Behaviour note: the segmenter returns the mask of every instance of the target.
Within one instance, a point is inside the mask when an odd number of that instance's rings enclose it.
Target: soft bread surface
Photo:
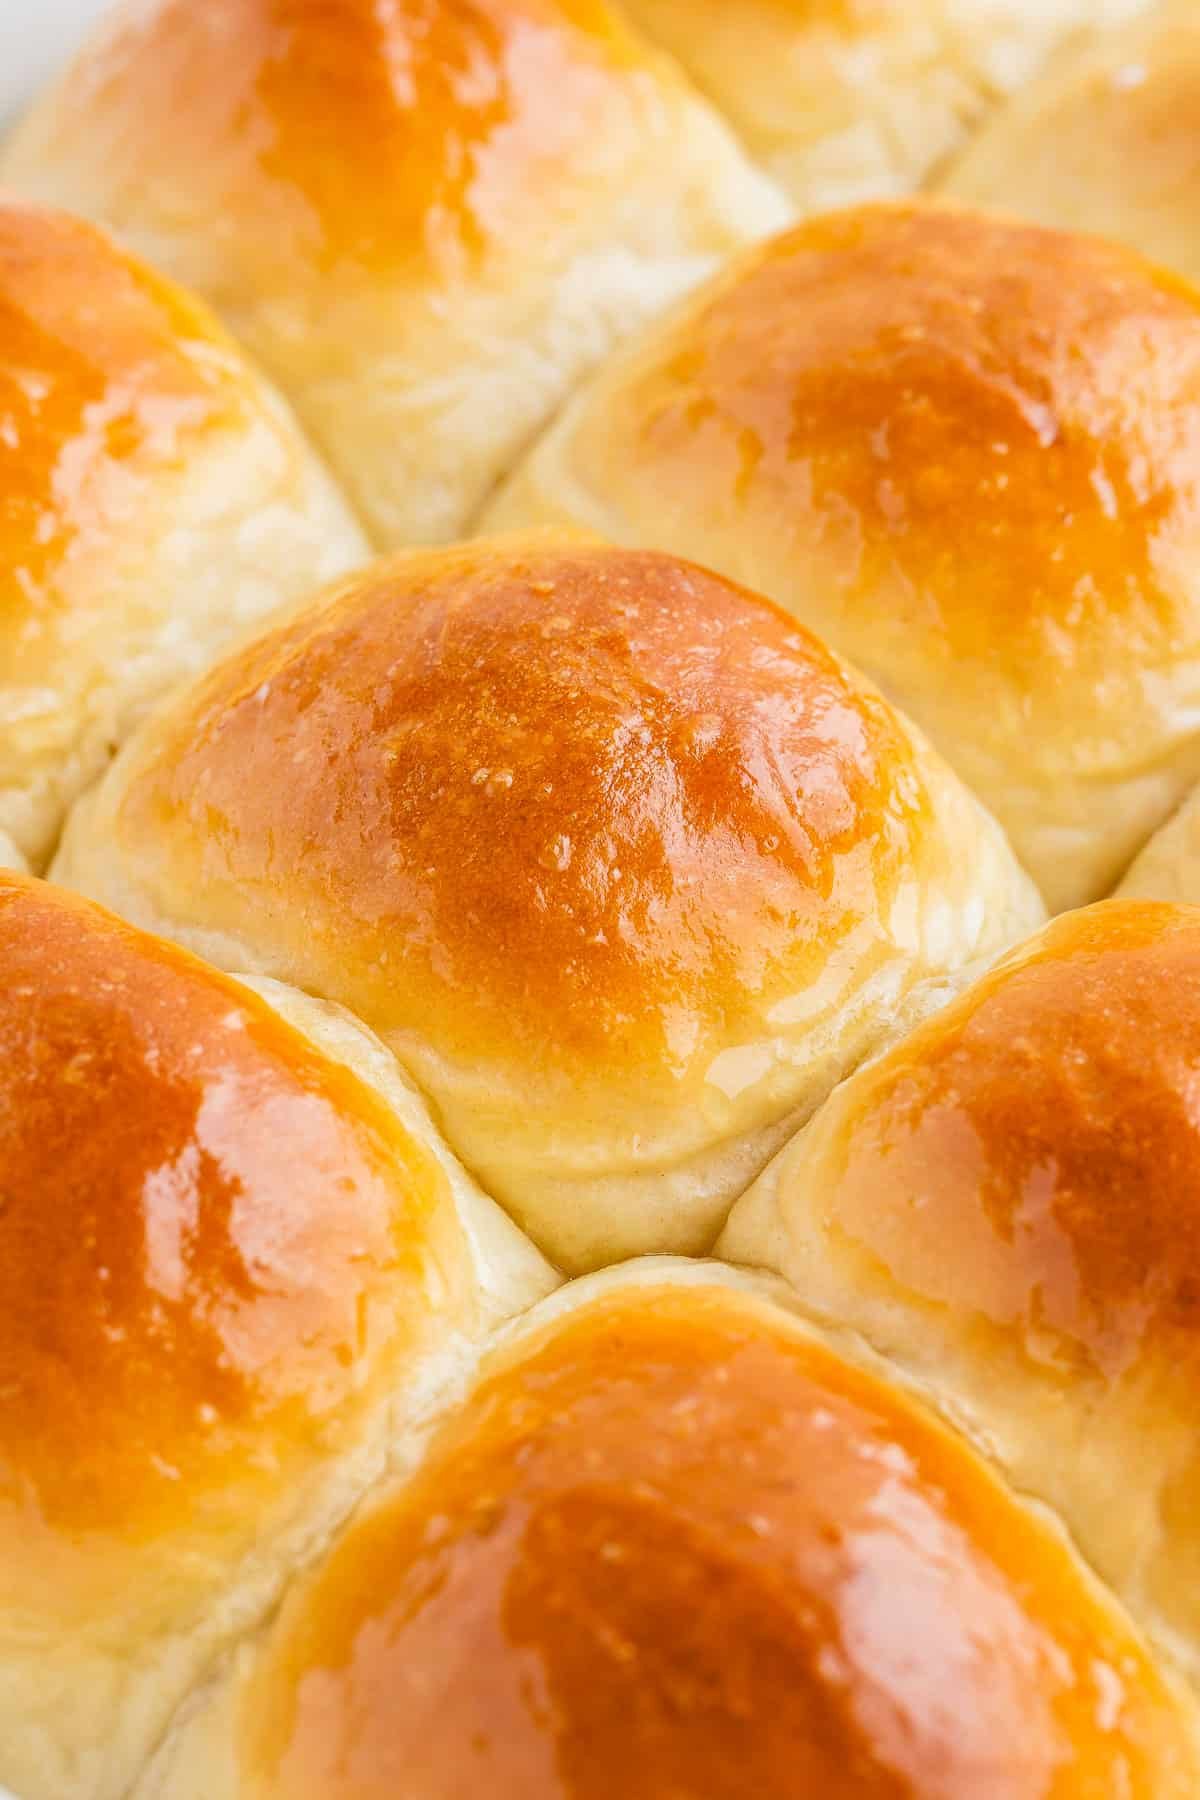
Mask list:
[[[654,38],[677,55],[697,83],[731,119],[741,138],[806,212],[900,194],[921,185],[967,138],[996,104],[1025,85],[1054,49],[1086,28],[1108,26],[1144,11],[1147,0],[740,0],[735,6],[706,0],[623,0],[626,11]]]
[[[1152,1633],[1200,1671],[1200,1471],[1195,1425],[1200,1383],[1196,1250],[1200,1221],[1200,908],[1112,901],[1057,920],[904,1042],[845,1084],[736,1208],[719,1248],[732,1259],[774,1268],[792,1280],[807,1309],[850,1326],[921,1379],[942,1406],[984,1436],[1020,1488],[1053,1504],[1086,1554]]]
[[[228,1636],[254,1625],[300,1558],[326,1534],[389,1461],[413,1456],[434,1390],[452,1391],[482,1332],[553,1286],[553,1275],[446,1159],[415,1101],[393,1111],[357,1050],[364,1076],[323,1054],[250,989],[70,895],[19,876],[0,874],[0,1669],[0,1777],[26,1800],[79,1800],[123,1794],[188,1688]]]
[[[399,557],[334,590],[310,611],[237,654],[156,716],[71,822],[55,874],[221,962],[274,975],[346,1005],[383,1036],[430,1099],[453,1147],[556,1261],[579,1270],[640,1250],[707,1248],[735,1195],[837,1079],[920,1007],[925,986],[1002,947],[1039,920],[1040,906],[996,827],[903,718],[784,613],[721,578],[668,557],[539,535]]]
[[[918,722],[999,819],[1054,910],[1106,894],[1144,842],[1195,782],[1200,755],[1200,295],[1115,245],[955,208],[915,203],[855,209],[812,222],[744,258],[627,357],[615,359],[545,437],[484,517],[486,528],[565,521],[694,557],[774,597],[852,659]]]
[[[1116,892],[1120,898],[1138,898],[1200,904],[1200,789],[1196,789],[1148,843],[1127,872]]]
[[[138,1794],[141,1800],[455,1800],[464,1795],[521,1795],[523,1800],[818,1795],[824,1800],[1184,1800],[1200,1776],[1188,1722],[1126,1623],[1100,1594],[1059,1532],[1014,1497],[967,1446],[881,1374],[854,1366],[794,1325],[784,1311],[707,1269],[675,1281],[657,1264],[566,1290],[499,1351],[412,1481],[352,1523],[314,1578],[296,1584],[275,1624],[184,1726]]]
[[[1007,207],[1045,223],[1095,231],[1126,242],[1163,265],[1200,282],[1200,19],[1191,0],[1178,0],[1174,6],[1156,8],[1149,21],[1106,35],[1059,62],[978,136],[946,174],[943,191],[967,202]]]
[[[1200,0],[125,0],[1,150],[0,452],[0,1800],[510,1800],[1196,1800],[1200,1793],[1200,904],[1200,746],[1200,154]]]
[[[785,222],[787,206],[675,69],[595,0],[212,0],[138,0],[118,11],[0,157],[0,180],[103,221],[211,301],[289,395],[378,538],[388,545],[456,536],[521,445],[587,367],[736,246]]]
[[[64,811],[159,692],[209,662],[223,641],[283,603],[365,558],[366,547],[346,507],[292,421],[207,312],[90,227],[63,215],[0,198],[0,837],[38,866],[53,847]]]

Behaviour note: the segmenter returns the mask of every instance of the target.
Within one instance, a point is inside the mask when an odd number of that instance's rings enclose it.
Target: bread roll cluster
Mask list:
[[[129,0],[0,146],[0,1783],[25,1800],[1197,1800],[1200,1781],[1200,290],[1200,14],[1184,0]]]

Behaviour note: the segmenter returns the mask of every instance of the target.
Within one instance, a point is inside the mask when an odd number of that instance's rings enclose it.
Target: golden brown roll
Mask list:
[[[628,357],[614,361],[547,434],[486,516],[489,529],[553,519],[692,556],[770,595],[827,638],[904,707],[996,815],[1054,910],[1107,894],[1140,846],[1200,777],[1200,295],[1116,246],[964,210],[915,203],[852,210],[814,221],[745,258]]]
[[[321,1567],[291,1591],[278,1620],[167,1744],[137,1800],[605,1800],[745,1800],[1116,1800],[1186,1800],[1200,1781],[1190,1704],[1177,1698],[1057,1529],[1008,1491],[984,1462],[878,1371],[850,1364],[769,1302],[700,1270],[677,1279],[652,1265],[623,1281],[585,1282],[532,1320],[492,1359],[464,1408],[442,1429],[416,1476],[350,1525]]]
[[[224,1644],[259,1621],[300,1559],[316,1549],[376,1476],[415,1457],[432,1407],[457,1397],[482,1332],[553,1286],[551,1271],[451,1162],[416,1101],[363,1030],[297,996],[283,1005],[333,1047],[332,1058],[250,989],[71,896],[18,875],[0,875],[0,1777],[25,1800],[102,1800],[124,1794],[182,1697]]]
[[[232,633],[365,558],[365,544],[350,514],[294,423],[207,312],[90,227],[59,214],[0,199],[0,863],[26,860],[40,866],[53,847],[65,807],[95,775],[150,702],[172,683],[206,665]]]
[[[1110,25],[1142,11],[1148,0],[739,0],[737,5],[703,0],[622,0],[633,19],[679,58],[700,87],[727,113],[745,143],[807,212],[906,192],[920,185],[1002,99],[1022,89],[1056,47],[1086,29]]]
[[[0,160],[0,180],[109,224],[147,256],[206,296],[287,392],[379,539],[390,544],[453,537],[576,379],[626,334],[743,243],[785,222],[787,205],[672,65],[635,37],[599,0],[209,0],[138,0],[121,8],[27,121]]]
[[[724,1255],[784,1272],[813,1314],[846,1323],[924,1383],[939,1405],[982,1437],[1020,1489],[1050,1502],[1078,1544],[1151,1633],[1200,1673],[1200,1311],[1196,1251],[1200,1230],[1200,908],[1112,901],[1059,919],[883,1058],[845,1084],[735,1210],[720,1246]]]
[[[1041,909],[996,826],[894,709],[774,606],[714,575],[664,556],[540,536],[404,555],[335,589],[310,611],[234,655],[151,721],[104,784],[73,815],[55,876],[224,964],[271,974],[346,1005],[380,1033],[423,1089],[456,1152],[556,1260],[576,1271],[643,1250],[707,1248],[734,1197],[838,1078],[929,999],[930,985],[1029,930]]]
[[[1122,241],[1194,281],[1200,281],[1200,19],[1192,0],[1178,0],[1173,7],[1157,7],[1151,19],[1103,37],[1059,61],[974,139],[944,180],[945,192],[967,201],[1008,207],[1046,223],[1096,231]]]

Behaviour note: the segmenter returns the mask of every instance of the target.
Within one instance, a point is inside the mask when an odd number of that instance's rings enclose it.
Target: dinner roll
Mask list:
[[[517,451],[584,371],[669,299],[709,272],[732,248],[784,223],[788,206],[672,64],[635,38],[602,0],[204,0],[134,0],[120,9],[23,126],[0,161],[0,180],[103,221],[211,300],[289,395],[382,543],[422,542],[456,536]]]
[[[78,899],[18,875],[0,875],[0,1778],[25,1800],[103,1800],[124,1794],[182,1698],[227,1640],[258,1623],[300,1558],[315,1551],[376,1476],[415,1458],[433,1408],[458,1396],[483,1333],[554,1285],[552,1272],[454,1165],[384,1051],[362,1030],[295,996],[294,1016],[324,1011],[331,1058],[249,989]]]
[[[205,311],[88,226],[46,210],[0,200],[0,861],[43,863],[52,848],[67,804],[95,776],[149,702],[175,681],[205,665],[232,632],[365,558],[361,533],[293,422]]]
[[[1181,0],[1174,8],[1158,8],[1151,20],[1103,38],[1059,62],[977,137],[946,177],[946,192],[970,201],[1007,206],[1047,223],[1094,230],[1124,241],[1168,267],[1200,282],[1200,18],[1192,0]]]
[[[1199,789],[1193,791],[1178,810],[1149,842],[1127,872],[1116,893],[1121,898],[1143,898],[1200,904],[1200,793]]]
[[[913,203],[856,209],[811,222],[743,260],[628,357],[612,364],[545,437],[487,516],[488,527],[563,519],[695,557],[771,595],[828,638],[911,714],[996,815],[1054,911],[1107,893],[1138,849],[1200,775],[1200,295],[1118,247],[964,210]]]
[[[1112,23],[1143,11],[1148,0],[739,0],[739,5],[714,5],[712,0],[623,0],[632,17],[679,58],[698,84],[730,117],[744,141],[806,212],[906,192],[921,184],[968,136],[997,101],[1022,88],[1056,46],[1075,32]]]
[[[720,1245],[724,1255],[784,1272],[813,1314],[846,1323],[924,1382],[940,1405],[983,1436],[1019,1487],[1056,1507],[1083,1550],[1149,1630],[1200,1674],[1200,1310],[1196,1250],[1200,1227],[1200,908],[1112,901],[1059,919],[890,1053],[846,1083],[736,1209]]]
[[[576,1271],[643,1250],[706,1248],[735,1196],[840,1076],[923,1004],[936,981],[1029,930],[1041,909],[998,829],[893,708],[778,609],[715,575],[664,556],[539,535],[403,555],[335,589],[310,611],[239,652],[153,718],[108,780],[74,814],[55,876],[226,965],[273,975],[348,1006],[380,1033],[424,1090],[456,1151],[557,1262]]]
[[[317,1572],[296,1584],[262,1643],[249,1648],[166,1747],[137,1800],[483,1800],[483,1796],[584,1800],[744,1800],[747,1795],[843,1800],[1184,1800],[1200,1780],[1190,1705],[1177,1698],[1057,1529],[1008,1491],[985,1463],[881,1373],[851,1364],[769,1302],[703,1271],[672,1282],[653,1264],[634,1280],[589,1282],[534,1318],[490,1362],[465,1407],[441,1430],[417,1474],[351,1523]]]

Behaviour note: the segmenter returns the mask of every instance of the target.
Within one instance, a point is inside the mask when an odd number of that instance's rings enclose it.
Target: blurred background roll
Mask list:
[[[0,181],[107,223],[140,252],[205,296],[289,396],[382,544],[453,538],[525,441],[581,375],[666,302],[709,273],[733,248],[784,223],[787,205],[677,68],[634,34],[602,0],[323,0],[132,1],[116,10],[0,155]]]
[[[1117,892],[1122,897],[1200,903],[1200,790],[1193,790],[1177,811],[1147,844],[1126,874]]]
[[[1155,7],[1148,19],[1087,42],[1053,62],[1048,72],[998,113],[949,167],[942,185],[946,194],[969,202],[1002,207],[1049,224],[1094,231],[1122,241],[1195,282],[1200,279],[1200,16],[1191,0]]]
[[[905,193],[920,186],[1013,95],[1020,95],[1054,51],[1144,12],[1151,0],[741,0],[735,5],[703,0],[624,0],[625,10],[651,36],[675,54],[700,87],[731,120],[743,141],[806,213]]]

